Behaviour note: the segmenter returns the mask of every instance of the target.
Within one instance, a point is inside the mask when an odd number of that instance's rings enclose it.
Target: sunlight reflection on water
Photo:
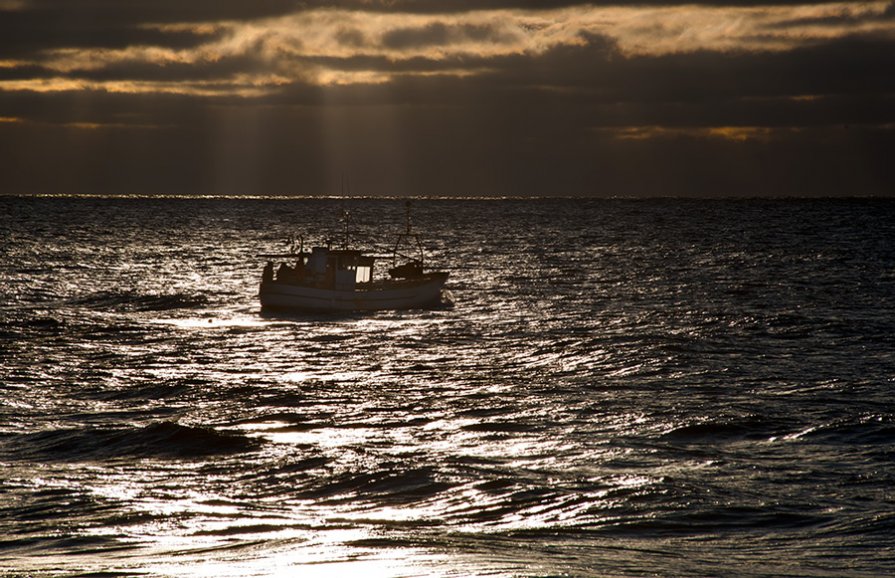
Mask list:
[[[711,207],[670,201],[420,202],[432,230],[433,252],[449,260],[455,309],[332,316],[272,315],[257,310],[258,251],[278,243],[285,227],[321,227],[339,211],[335,201],[205,202],[181,200],[177,208],[158,202],[92,201],[89,206],[36,204],[30,218],[41,226],[0,219],[17,240],[0,263],[0,281],[11,301],[0,308],[0,574],[53,576],[95,573],[161,576],[528,576],[891,575],[892,399],[892,292],[891,209],[881,205],[717,203]],[[364,201],[373,222],[391,222],[389,202]],[[812,222],[823,224],[807,244],[790,231]],[[123,222],[110,234],[109,218]]]
[[[343,533],[339,532],[324,540],[316,539],[300,545],[286,543],[282,550],[273,549],[262,558],[254,558],[240,554],[225,556],[221,561],[208,560],[202,555],[192,557],[188,556],[180,563],[149,564],[145,570],[154,574],[195,578],[233,578],[251,576],[269,578],[291,578],[295,576],[329,578],[344,576],[362,576],[370,578],[393,578],[397,576],[409,578],[443,578],[469,575],[460,569],[452,570],[447,568],[453,563],[445,557],[410,549],[392,549],[382,548],[370,549],[341,547],[340,544],[362,538],[356,533]],[[499,578],[510,575],[488,572],[488,576]]]
[[[152,319],[147,322],[164,325],[168,325],[183,329],[218,329],[241,328],[258,328],[271,327],[278,322],[259,319],[256,317],[239,317],[231,318],[205,317],[203,318],[168,318]]]

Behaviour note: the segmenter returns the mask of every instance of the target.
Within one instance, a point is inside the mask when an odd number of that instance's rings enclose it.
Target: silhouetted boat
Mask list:
[[[292,251],[286,254],[260,256],[269,259],[265,267],[259,291],[259,296],[262,308],[276,310],[311,311],[360,311],[421,308],[439,305],[443,302],[443,289],[449,274],[443,271],[426,271],[424,267],[424,254],[418,236],[410,230],[409,203],[406,231],[399,235],[390,256],[376,256],[348,248],[333,249],[330,245],[314,247],[305,253],[302,242],[298,252]],[[375,276],[375,263],[389,259],[391,263],[387,276]],[[409,257],[401,253],[403,246],[415,242],[418,257]],[[275,273],[273,259],[280,263]]]

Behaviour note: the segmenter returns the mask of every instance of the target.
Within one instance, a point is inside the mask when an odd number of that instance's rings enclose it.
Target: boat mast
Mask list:
[[[343,237],[342,244],[342,249],[346,250],[350,248],[351,240],[351,214],[348,209],[344,209],[342,218],[344,225]]]
[[[393,266],[397,265],[398,256],[417,262],[421,267],[424,263],[424,253],[422,245],[418,235],[412,231],[411,207],[412,205],[410,200],[405,200],[405,231],[398,235],[396,242],[393,249]],[[414,257],[402,254],[399,251],[405,243],[412,245],[415,244],[418,252],[418,257]]]

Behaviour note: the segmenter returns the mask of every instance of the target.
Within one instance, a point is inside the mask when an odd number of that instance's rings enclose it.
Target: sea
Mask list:
[[[266,254],[345,240],[385,255],[406,225],[404,198],[284,198],[0,196],[0,576],[300,577],[875,577],[895,575],[895,201],[882,199],[620,199],[418,198],[411,201],[412,222],[430,267],[450,271],[444,303],[427,309],[336,315],[262,312],[256,296]]]

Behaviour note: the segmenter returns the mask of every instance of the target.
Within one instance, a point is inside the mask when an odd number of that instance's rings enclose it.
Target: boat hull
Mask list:
[[[276,310],[307,311],[363,311],[409,309],[428,307],[439,304],[441,297],[441,291],[448,277],[448,273],[443,272],[427,273],[419,279],[378,283],[366,288],[351,290],[339,290],[270,281],[261,282],[259,293],[262,308]]]

